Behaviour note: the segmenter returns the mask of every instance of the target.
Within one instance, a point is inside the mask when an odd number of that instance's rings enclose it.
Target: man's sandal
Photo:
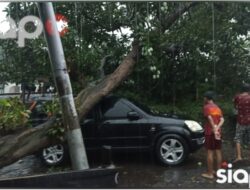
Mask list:
[[[214,175],[212,173],[212,175],[207,173],[203,173],[201,176],[207,179],[214,179]]]
[[[236,159],[231,163],[235,163],[234,164],[242,161],[244,159]]]

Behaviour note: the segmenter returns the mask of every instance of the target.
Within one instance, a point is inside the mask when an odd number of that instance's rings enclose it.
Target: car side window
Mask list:
[[[124,103],[122,101],[116,100],[109,100],[104,102],[103,101],[102,108],[102,113],[104,118],[127,118],[127,113],[131,111],[132,111],[132,109]]]

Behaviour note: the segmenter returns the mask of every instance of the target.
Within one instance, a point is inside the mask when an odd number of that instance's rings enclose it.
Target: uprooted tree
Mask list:
[[[247,30],[247,25],[240,29],[239,24],[227,22],[234,18],[245,23],[248,13],[244,6],[232,6],[228,4],[218,3],[213,4],[218,24],[215,35],[218,39],[212,40],[212,14],[207,16],[206,12],[211,11],[212,3],[193,3],[153,2],[151,3],[100,3],[94,4],[90,3],[74,4],[58,4],[57,9],[62,8],[70,21],[69,25],[75,25],[76,29],[71,30],[72,34],[62,39],[65,50],[66,60],[70,71],[71,79],[78,82],[81,90],[75,99],[76,106],[79,114],[79,118],[83,118],[96,103],[120,85],[135,70],[138,75],[143,75],[143,80],[135,82],[145,94],[150,96],[153,88],[160,100],[167,100],[170,95],[174,97],[178,93],[172,90],[173,79],[177,86],[187,94],[195,94],[187,90],[202,88],[213,84],[212,81],[204,82],[204,78],[212,78],[211,64],[215,62],[221,63],[217,66],[223,68],[223,64],[227,64],[227,72],[236,71],[232,60],[243,60],[237,67],[238,71],[247,69],[242,69],[247,59],[244,52],[242,41],[235,40],[239,34],[244,34]],[[0,41],[1,45],[5,51],[5,59],[0,66],[0,70],[6,80],[12,82],[20,82],[23,76],[34,78],[41,74],[48,73],[48,69],[44,62],[48,61],[47,53],[42,39],[27,41],[27,46],[23,49],[16,49],[13,40]],[[48,136],[48,132],[57,122],[57,118],[52,118],[45,123],[33,128],[21,130],[9,135],[1,136],[0,141],[0,167],[10,164],[27,155],[31,154],[40,148],[45,147],[58,142]],[[85,72],[97,72],[99,65],[110,66],[114,57],[117,68],[110,71],[101,79],[88,76]],[[131,29],[132,33],[129,38],[127,33],[122,39],[117,40],[113,32],[121,29],[123,26]],[[23,16],[22,12],[28,8],[26,2],[22,6],[10,5],[13,18],[17,15],[15,11],[19,12],[19,17]],[[129,51],[129,42],[132,38],[136,39],[133,43],[131,52],[119,63],[122,55]],[[150,67],[155,67],[165,73],[160,75],[155,69],[149,70]],[[233,54],[224,55],[228,48],[232,48]],[[224,75],[220,75],[219,81],[229,80]],[[140,69],[134,70],[136,63],[145,63],[140,65]],[[40,73],[34,73],[32,66],[36,66]],[[241,78],[245,76],[243,71],[237,77]],[[226,62],[219,62],[218,57],[222,58]],[[239,80],[230,81],[225,84],[241,81]],[[17,72],[13,72],[13,64],[15,68]],[[131,89],[137,89],[132,85]],[[35,53],[33,57],[30,52]],[[28,62],[32,59],[32,64]],[[181,83],[184,79],[186,83]],[[227,14],[223,14],[225,10]]]
[[[5,136],[0,139],[0,167],[10,164],[22,157],[32,153],[38,149],[49,145],[55,143],[48,135],[47,130],[54,125],[57,119],[53,118],[48,121],[40,126],[19,132],[17,134],[13,134]],[[103,97],[107,95],[114,89],[131,73],[139,55],[139,45],[138,41],[134,41],[132,51],[125,57],[121,65],[111,74],[107,76],[100,82],[96,85],[92,87],[88,87],[80,92],[75,100],[78,112],[80,118],[84,117],[93,106]]]
[[[104,78],[94,84],[92,81],[91,85],[85,87],[78,95],[75,99],[75,101],[79,117],[79,118],[83,118],[94,105],[105,96],[111,92],[122,83],[133,70],[135,65],[139,58],[140,54],[140,47],[139,42],[136,38],[132,44],[132,50],[128,54],[123,60],[121,64],[116,68],[114,72],[108,75],[104,76]],[[45,123],[33,128],[19,132],[15,134],[4,136],[0,139],[0,167],[12,163],[22,157],[32,153],[38,149],[44,147],[57,142],[48,137],[48,131],[56,122],[56,118],[53,118]],[[179,17],[183,13],[191,7],[189,4],[176,11],[167,20],[167,27],[170,27]]]

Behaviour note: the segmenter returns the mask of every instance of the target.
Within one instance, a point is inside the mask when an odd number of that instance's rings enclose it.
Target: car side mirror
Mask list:
[[[131,111],[127,113],[127,118],[130,120],[136,120],[140,119],[140,115],[136,112],[135,111]]]

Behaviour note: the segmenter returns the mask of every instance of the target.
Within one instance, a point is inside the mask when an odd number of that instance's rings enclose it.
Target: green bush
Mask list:
[[[19,98],[11,98],[7,99],[0,99],[0,129],[2,133],[12,131],[16,129],[24,126],[27,124],[30,113],[30,111],[26,109],[25,105],[21,102]]]
[[[50,116],[61,115],[61,110],[58,99],[54,99],[51,101],[46,102],[43,106],[43,111],[48,114],[49,118]]]

